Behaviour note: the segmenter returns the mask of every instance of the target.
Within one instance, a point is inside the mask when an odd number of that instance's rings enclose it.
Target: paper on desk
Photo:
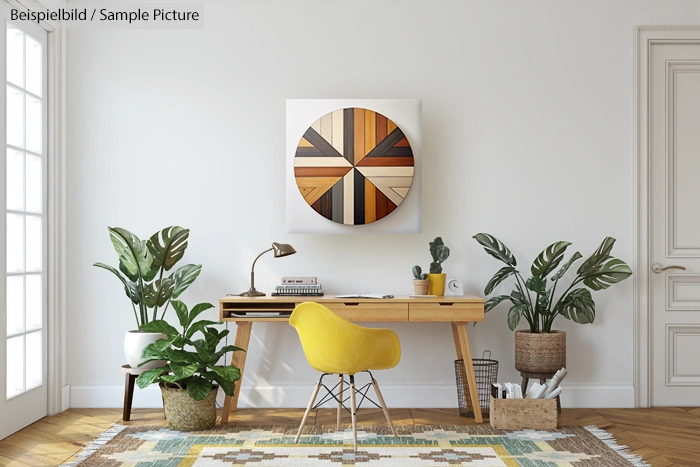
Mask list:
[[[390,294],[363,293],[358,294],[337,295],[336,298],[357,298],[378,299],[383,299],[394,298],[394,296]]]

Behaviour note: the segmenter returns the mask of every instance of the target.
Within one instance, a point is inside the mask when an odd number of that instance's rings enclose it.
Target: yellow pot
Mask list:
[[[446,277],[445,272],[440,274],[428,274],[429,285],[428,294],[440,296],[444,296]]]

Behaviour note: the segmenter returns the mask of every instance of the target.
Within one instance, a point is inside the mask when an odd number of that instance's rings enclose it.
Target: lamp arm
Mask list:
[[[251,275],[254,271],[254,267],[258,259],[264,254],[273,250],[273,248],[271,248],[264,251],[257,256],[254,261],[251,268]]]

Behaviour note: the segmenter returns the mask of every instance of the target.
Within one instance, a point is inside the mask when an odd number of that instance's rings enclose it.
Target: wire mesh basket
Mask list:
[[[476,382],[482,414],[485,418],[489,416],[490,401],[490,390],[491,384],[497,383],[498,365],[498,361],[491,359],[491,352],[487,350],[483,353],[482,358],[478,358],[472,359]],[[457,384],[457,391],[460,416],[470,417],[474,416],[474,412],[468,386],[464,360],[455,360],[455,368]]]

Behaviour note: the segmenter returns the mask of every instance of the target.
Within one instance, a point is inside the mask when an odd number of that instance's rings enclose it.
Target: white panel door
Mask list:
[[[3,182],[0,197],[3,212],[0,221],[0,311],[2,318],[0,333],[0,439],[47,415],[46,301],[47,281],[46,275],[47,225],[46,207],[47,129],[47,67],[46,32],[34,23],[15,24],[8,21],[7,6],[3,1],[0,5],[2,27],[1,42],[3,81],[1,96],[4,109],[0,132],[3,141],[0,174]]]
[[[700,406],[700,44],[679,41],[649,44],[649,139],[651,202],[650,248],[651,274],[651,401],[653,406]]]

